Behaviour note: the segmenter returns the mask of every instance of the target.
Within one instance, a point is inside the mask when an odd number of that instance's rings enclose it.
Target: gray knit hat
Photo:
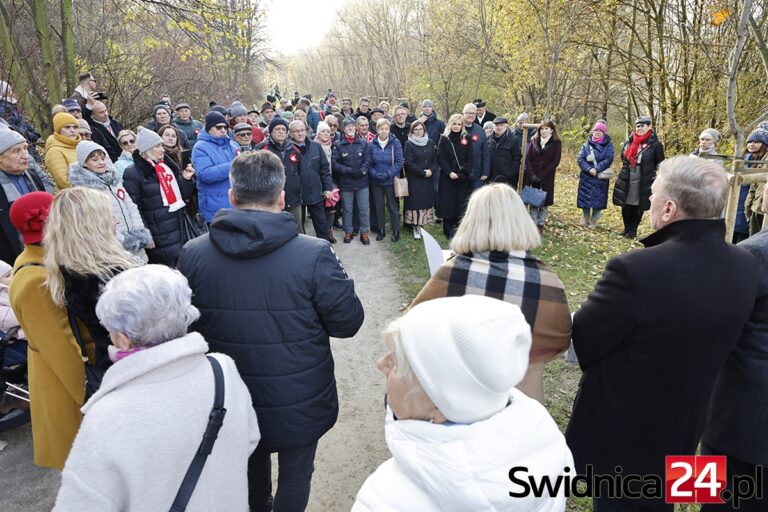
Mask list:
[[[104,155],[108,155],[108,154],[104,147],[95,142],[88,140],[83,140],[77,144],[76,149],[76,154],[78,163],[81,167],[85,167],[85,163],[88,158],[92,153],[96,151],[100,151],[104,153]]]
[[[523,112],[517,117],[516,122],[522,122],[526,121],[529,117],[529,114],[525,112]]]
[[[235,117],[248,114],[247,113],[247,109],[243,104],[239,102],[234,102],[236,103],[233,103],[230,109],[230,116]]]
[[[635,119],[635,125],[640,124],[644,124],[651,125],[652,123],[652,118],[649,116],[640,116]]]
[[[140,153],[143,153],[156,146],[162,143],[162,138],[156,132],[140,126],[137,133],[137,147]]]
[[[20,143],[26,142],[26,139],[18,132],[9,128],[6,124],[0,124],[0,154],[4,153],[13,146]]]
[[[719,141],[720,135],[719,131],[713,128],[709,128],[702,130],[702,131],[700,135],[706,134],[710,136],[715,143]]]

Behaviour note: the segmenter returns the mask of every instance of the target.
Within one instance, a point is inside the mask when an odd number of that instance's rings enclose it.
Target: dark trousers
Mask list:
[[[251,512],[303,512],[306,508],[309,499],[312,474],[314,470],[314,460],[317,447],[317,440],[310,445],[278,452],[278,472],[277,491],[272,498],[271,453],[258,447],[249,458],[248,467],[249,505]]]
[[[386,201],[386,206],[390,214],[390,218],[393,232],[399,232],[400,226],[399,203],[398,199],[394,196],[394,185],[383,186],[375,184],[371,184],[371,188],[373,197],[373,203],[375,215],[375,224],[378,228],[379,232],[384,231],[386,222],[384,206]]]
[[[303,209],[302,224],[303,226],[306,214],[304,212],[308,212],[313,224],[316,237],[327,240],[329,239],[329,226],[327,223],[324,201],[311,205],[305,205]]]
[[[443,218],[443,232],[446,238],[451,239],[455,233],[455,231],[458,226],[460,219],[451,219]]]
[[[622,206],[622,219],[624,224],[625,232],[630,233],[636,233],[642,219],[644,213],[639,206],[629,205]]]
[[[748,462],[743,461],[732,456],[724,454],[702,442],[701,445],[701,455],[727,455],[727,473],[726,480],[727,488],[733,492],[732,481],[734,475],[743,476],[752,476],[754,479],[756,465]],[[738,512],[752,512],[765,511],[767,506],[766,501],[768,498],[768,486],[764,475],[761,494],[764,498],[760,499],[740,500]],[[724,504],[703,504],[701,508],[701,512],[729,512],[734,510],[729,500]],[[744,482],[742,486],[747,485]]]

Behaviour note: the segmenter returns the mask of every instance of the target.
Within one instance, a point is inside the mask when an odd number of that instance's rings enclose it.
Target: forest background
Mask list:
[[[691,151],[701,128],[714,127],[723,132],[725,144],[736,145],[727,121],[726,99],[730,79],[734,84],[734,113],[745,133],[768,115],[767,1],[677,0],[351,0],[339,12],[320,46],[287,57],[272,52],[266,20],[272,6],[263,0],[4,0],[0,1],[2,60],[0,78],[13,84],[26,113],[44,133],[50,130],[50,106],[73,92],[78,71],[91,70],[99,80],[98,89],[108,92],[110,112],[130,127],[146,120],[162,94],[191,104],[200,118],[212,100],[225,105],[236,99],[258,105],[277,86],[284,96],[296,90],[320,99],[331,86],[339,97],[387,99],[392,103],[407,99],[415,106],[421,99],[432,98],[443,119],[474,98],[483,98],[497,115],[527,111],[536,119],[555,117],[567,138],[580,141],[597,118],[607,119],[613,135],[620,140],[637,115],[652,115],[663,142],[671,151]],[[737,63],[731,62],[741,26],[745,31]],[[284,30],[291,30],[291,19],[285,19]],[[312,12],[296,12],[294,16],[312,16]]]

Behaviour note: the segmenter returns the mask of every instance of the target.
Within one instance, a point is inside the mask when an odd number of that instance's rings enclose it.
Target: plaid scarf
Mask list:
[[[531,328],[532,334],[531,363],[551,361],[568,349],[571,337],[572,323],[563,284],[552,270],[528,252],[516,252],[508,253],[492,251],[466,255],[458,255],[444,263],[424,286],[410,306],[436,298],[471,294],[482,295],[518,305]]]

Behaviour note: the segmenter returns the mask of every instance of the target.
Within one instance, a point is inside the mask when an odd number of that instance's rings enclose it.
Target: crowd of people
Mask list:
[[[768,191],[762,182],[741,190],[742,245],[726,244],[723,218],[728,186],[724,168],[712,159],[666,156],[649,117],[641,116],[620,151],[622,166],[613,173],[614,149],[605,120],[597,120],[578,156],[581,227],[595,229],[614,181],[612,203],[621,207],[625,238],[635,238],[645,211],[655,232],[641,241],[645,248],[612,258],[583,306],[571,317],[565,286],[552,269],[531,253],[542,241],[563,149],[556,123],[549,119],[531,126],[524,112],[512,124],[477,99],[443,122],[427,98],[417,118],[406,104],[372,107],[369,98],[337,100],[332,90],[315,106],[310,97],[269,97],[258,109],[237,101],[227,108],[213,104],[200,122],[188,104],[161,99],[147,125],[128,130],[110,115],[91,73],[83,73],[74,95],[54,107],[53,128],[38,165],[32,127],[18,112],[10,86],[4,84],[6,123],[0,125],[0,260],[14,267],[10,273],[3,327],[16,322],[27,342],[35,464],[63,470],[56,510],[155,510],[183,504],[190,510],[302,511],[307,507],[318,441],[336,424],[339,408],[330,338],[354,338],[366,317],[353,283],[333,250],[334,229],[341,228],[344,243],[384,241],[389,212],[390,240],[397,243],[403,225],[418,239],[424,225],[440,222],[454,254],[426,283],[405,314],[383,332],[387,353],[377,364],[387,382],[385,437],[393,457],[366,479],[352,510],[565,510],[565,490],[511,499],[510,468],[525,465],[532,477],[555,479],[568,473],[664,475],[664,455],[694,454],[700,442],[705,453],[727,455],[729,475],[747,474],[768,461],[768,445],[751,430],[768,415],[768,369],[763,362],[768,298],[768,231],[760,232]],[[583,375],[565,436],[544,407],[544,367],[573,345]],[[596,495],[595,511],[672,510],[659,497],[628,498]],[[747,160],[762,161],[768,147],[768,125],[761,125],[748,136]],[[705,129],[693,156],[716,154],[717,130]],[[271,455],[278,456],[277,490],[273,493]],[[760,510],[760,500],[742,501],[740,510]],[[307,213],[316,236],[304,235]]]

